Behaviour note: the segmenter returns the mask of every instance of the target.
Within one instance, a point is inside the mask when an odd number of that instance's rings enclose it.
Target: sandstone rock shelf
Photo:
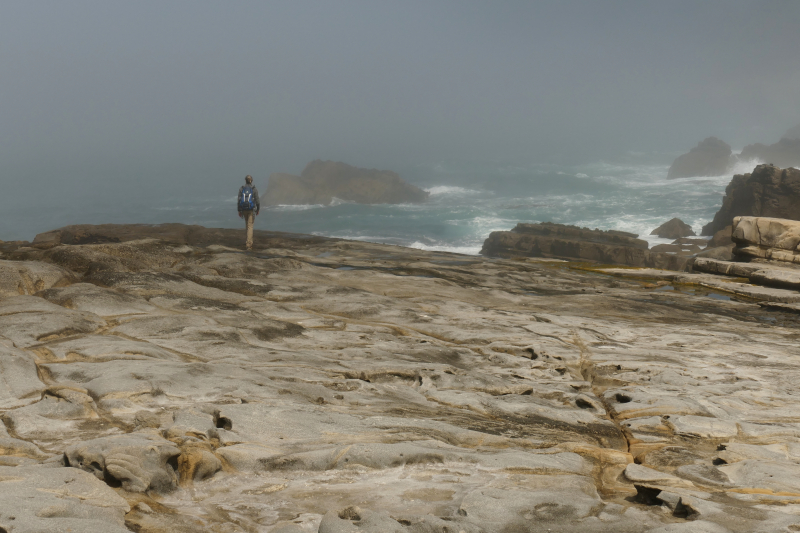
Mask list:
[[[800,391],[799,315],[781,307],[763,308],[749,299],[720,300],[681,290],[675,274],[639,270],[639,278],[613,276],[566,262],[492,259],[262,231],[256,234],[257,253],[242,253],[242,231],[166,226],[75,226],[41,236],[31,245],[18,243],[0,246],[0,527],[7,531],[268,532],[560,532],[793,531],[800,527],[800,425],[795,401]]]
[[[520,223],[510,231],[500,231],[492,232],[483,244],[481,255],[493,257],[536,257],[570,259],[647,268],[664,268],[674,270],[685,270],[690,262],[691,247],[689,253],[684,252],[685,246],[668,246],[671,253],[648,249],[648,243],[634,234],[612,230],[606,231],[545,222],[538,224]]]

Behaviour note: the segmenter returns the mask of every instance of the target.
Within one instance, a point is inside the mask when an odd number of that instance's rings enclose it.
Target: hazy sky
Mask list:
[[[400,168],[439,161],[578,162],[636,151],[685,151],[707,135],[717,135],[736,147],[755,141],[771,142],[800,121],[800,0],[648,1],[346,1],[45,1],[0,2],[0,197],[34,181],[58,191],[104,182],[152,190],[182,181],[206,186],[222,176],[266,175],[276,171],[299,172],[311,158],[342,160],[362,167]]]

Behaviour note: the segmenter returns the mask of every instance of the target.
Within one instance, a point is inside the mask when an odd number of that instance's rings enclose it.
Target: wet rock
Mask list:
[[[688,225],[678,218],[673,218],[652,231],[650,235],[655,235],[661,238],[677,239],[685,237],[694,236],[695,234],[691,226]]]
[[[195,446],[187,446],[178,458],[178,471],[181,484],[185,486],[190,485],[196,481],[201,481],[211,477],[222,469],[222,463],[214,454],[202,445],[199,444]]]
[[[733,244],[731,237],[733,229],[732,224],[725,227],[716,232],[708,242],[707,244],[707,248],[710,249],[723,246],[729,246]]]

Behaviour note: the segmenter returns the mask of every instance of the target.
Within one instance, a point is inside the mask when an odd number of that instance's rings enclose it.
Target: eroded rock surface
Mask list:
[[[64,273],[69,284],[0,296],[0,527],[7,531],[268,532],[607,532],[788,532],[800,530],[800,421],[797,414],[800,317],[790,309],[758,306],[769,295],[800,301],[800,291],[750,285],[738,278],[651,269],[603,269],[548,259],[505,260],[406,249],[384,245],[261,232],[262,251],[246,254],[233,248],[233,233],[172,225],[161,227],[71,227],[40,237],[38,248],[5,249],[5,259],[23,267],[35,261]]]

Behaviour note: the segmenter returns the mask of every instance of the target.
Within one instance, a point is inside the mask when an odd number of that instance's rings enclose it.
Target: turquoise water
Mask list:
[[[676,216],[692,226],[698,234],[718,209],[731,176],[666,180],[667,165],[629,165],[597,163],[578,166],[545,166],[480,168],[439,165],[417,172],[422,177],[412,181],[431,193],[428,203],[416,205],[361,205],[337,202],[330,206],[280,206],[263,209],[256,221],[256,228],[305,233],[401,245],[424,249],[476,254],[491,231],[510,229],[519,222],[549,221],[593,228],[622,230],[638,234],[653,244],[669,241],[649,237],[650,231],[665,221]],[[236,215],[234,186],[231,191],[211,190],[188,192],[160,191],[158,187],[115,195],[113,201],[102,197],[52,200],[51,205],[32,210],[7,199],[2,206],[0,240],[30,239],[39,232],[73,223],[146,223],[179,222],[214,227],[240,227],[244,225]],[[740,173],[750,171],[754,163],[735,170]],[[263,193],[266,184],[257,183]]]

